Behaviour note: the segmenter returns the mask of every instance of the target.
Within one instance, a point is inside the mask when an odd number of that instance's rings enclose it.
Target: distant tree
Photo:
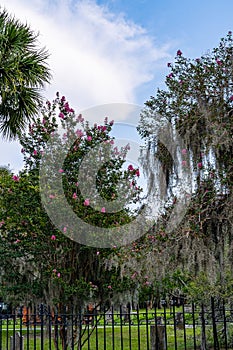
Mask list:
[[[0,107],[0,130],[3,136],[10,139],[15,138],[18,132],[22,131],[30,121],[38,112],[38,107],[42,101],[41,90],[50,80],[50,73],[47,64],[48,52],[37,47],[37,39],[38,35],[33,32],[28,25],[20,23],[19,21],[8,14],[6,10],[1,10],[0,15]]]
[[[140,135],[145,138],[146,144],[142,158],[144,170],[150,179],[149,186],[151,193],[159,189],[164,197],[170,199],[170,203],[160,218],[148,234],[149,242],[143,249],[150,249],[150,255],[142,254],[145,258],[144,265],[148,268],[151,264],[151,279],[160,280],[167,278],[177,270],[183,271],[179,276],[181,282],[180,285],[185,291],[195,295],[193,287],[199,283],[203,291],[204,285],[206,296],[211,293],[233,295],[229,288],[232,278],[232,272],[233,262],[232,258],[233,244],[232,227],[233,213],[232,208],[233,200],[232,196],[233,174],[233,148],[232,144],[233,126],[233,42],[232,35],[230,31],[226,37],[222,38],[218,46],[203,56],[194,59],[186,58],[182,52],[178,50],[174,62],[168,63],[169,72],[166,78],[166,89],[158,89],[155,95],[148,100],[142,113],[139,127]],[[177,173],[190,169],[190,184],[192,188],[191,199],[184,218],[180,224],[170,233],[166,231],[166,226],[176,201],[176,195],[183,185],[175,181]],[[182,148],[177,147],[173,154],[159,142],[159,128],[167,123],[171,127],[166,129],[171,141],[175,143],[176,134],[182,137],[183,143]],[[161,179],[167,178],[165,182],[161,183]]]

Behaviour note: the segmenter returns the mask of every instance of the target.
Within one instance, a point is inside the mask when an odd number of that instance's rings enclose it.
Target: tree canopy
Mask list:
[[[157,276],[165,278],[179,270],[180,285],[184,290],[188,285],[188,280],[194,289],[194,282],[200,280],[200,288],[204,288],[206,293],[220,293],[231,294],[229,287],[232,281],[232,197],[233,162],[232,158],[233,110],[233,47],[232,33],[230,31],[212,51],[200,57],[193,59],[185,57],[181,50],[178,50],[174,61],[167,64],[169,71],[165,81],[167,89],[158,89],[155,95],[148,100],[142,113],[139,128],[140,134],[145,138],[146,146],[143,152],[143,166],[149,177],[150,181],[149,189],[152,193],[158,188],[164,187],[163,195],[170,201],[165,211],[151,231],[149,235],[156,236],[162,232],[164,242],[160,247],[161,253]],[[174,228],[173,232],[166,232],[166,224],[176,204],[177,186],[176,178],[179,172],[189,170],[190,178],[189,183],[191,190],[189,204],[186,209],[182,222]],[[159,141],[159,125],[168,123],[172,128],[166,130],[170,135],[171,143],[175,144],[176,135],[182,138],[183,146],[175,148],[174,154]],[[165,183],[161,184],[161,173],[165,174],[166,179]],[[159,244],[155,238],[154,248]]]
[[[127,277],[120,274],[120,269],[112,265],[109,256],[117,255],[119,248],[114,245],[114,236],[112,240],[112,246],[107,249],[82,245],[72,237],[74,232],[68,234],[70,227],[65,225],[59,230],[51,220],[41,202],[40,183],[40,165],[45,153],[47,143],[50,136],[54,139],[57,146],[66,143],[69,133],[74,133],[76,141],[72,144],[63,164],[63,168],[56,171],[62,176],[65,196],[75,213],[85,221],[91,223],[95,233],[95,226],[120,228],[127,222],[133,219],[133,212],[125,206],[120,212],[107,213],[103,207],[95,210],[92,207],[94,199],[83,197],[79,189],[78,176],[79,166],[84,155],[99,144],[110,144],[115,155],[109,163],[105,164],[98,176],[97,184],[103,198],[113,200],[117,196],[116,183],[123,177],[127,181],[132,200],[138,198],[141,190],[137,185],[138,169],[134,169],[132,165],[124,170],[122,167],[127,148],[117,150],[114,146],[114,140],[109,134],[114,123],[106,118],[103,124],[91,126],[85,121],[81,115],[77,116],[64,97],[58,96],[52,103],[48,102],[42,111],[42,116],[29,126],[29,134],[23,134],[20,138],[25,161],[25,168],[17,175],[3,171],[0,176],[1,192],[1,215],[0,253],[3,258],[1,266],[0,291],[4,299],[15,303],[42,302],[52,305],[62,303],[74,308],[84,307],[87,302],[105,303],[110,302],[112,298],[118,299],[129,291],[134,289],[134,281]],[[50,190],[52,182],[48,180],[47,197],[51,206],[55,204],[59,208],[59,193]],[[58,132],[59,123],[58,118],[61,122],[62,134]],[[88,176],[88,168],[85,175]]]

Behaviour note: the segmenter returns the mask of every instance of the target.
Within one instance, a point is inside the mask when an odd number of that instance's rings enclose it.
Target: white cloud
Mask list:
[[[46,46],[51,55],[49,61],[53,76],[52,82],[45,92],[46,98],[53,98],[57,90],[66,96],[76,110],[106,103],[120,102],[129,103],[136,103],[136,89],[153,79],[153,74],[159,61],[167,56],[168,46],[156,47],[153,40],[144,29],[134,23],[128,21],[121,15],[110,13],[107,7],[97,5],[95,1],[82,0],[78,1],[58,0],[49,1],[45,0],[2,0],[0,4],[22,21],[28,23],[32,29],[39,32],[40,46]],[[0,164],[3,162],[0,157]]]

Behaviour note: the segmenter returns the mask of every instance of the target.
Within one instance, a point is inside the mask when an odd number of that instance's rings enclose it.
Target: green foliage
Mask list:
[[[18,20],[10,16],[6,10],[1,10],[0,15],[0,78],[0,95],[1,99],[0,108],[0,130],[5,138],[15,138],[18,132],[25,130],[27,124],[38,112],[38,107],[42,101],[42,97],[40,93],[41,89],[50,81],[50,73],[46,62],[48,58],[48,54],[46,50],[37,47],[37,39],[38,35],[33,32],[28,25],[20,23]]]
[[[0,173],[1,200],[0,211],[1,224],[0,239],[0,251],[2,258],[0,284],[0,293],[8,300],[15,303],[31,301],[44,302],[49,304],[58,303],[72,304],[76,308],[90,301],[102,302],[110,299],[127,290],[136,288],[133,281],[120,276],[120,270],[114,267],[109,267],[109,259],[118,253],[118,248],[99,249],[82,245],[70,238],[53,225],[42,204],[39,182],[40,173],[39,168],[46,150],[48,140],[52,136],[55,144],[52,160],[48,167],[47,190],[46,194],[50,205],[59,205],[59,193],[51,192],[50,188],[54,180],[54,160],[59,154],[60,147],[67,141],[68,133],[75,135],[75,141],[70,148],[63,165],[62,174],[64,192],[67,200],[77,215],[94,226],[107,227],[120,227],[134,218],[131,210],[123,207],[120,212],[110,213],[93,209],[82,195],[77,183],[80,164],[86,152],[104,142],[114,143],[114,139],[109,136],[113,123],[105,119],[104,124],[91,126],[83,120],[82,116],[77,116],[64,97],[60,98],[58,93],[56,98],[52,103],[48,102],[42,111],[42,119],[38,118],[29,128],[29,133],[20,135],[25,166],[18,176],[4,171]],[[116,186],[119,180],[125,179],[128,184],[129,198],[138,199],[141,189],[136,187],[137,169],[123,170],[124,159],[127,149],[122,149],[113,157],[113,161],[104,165],[103,174],[98,174],[97,186],[104,198],[117,197],[118,192]],[[59,124],[57,115],[60,117],[65,134],[59,135],[58,130]]]

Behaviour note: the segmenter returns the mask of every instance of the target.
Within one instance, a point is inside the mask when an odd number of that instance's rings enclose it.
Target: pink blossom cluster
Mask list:
[[[155,242],[156,241],[156,237],[153,235],[148,235],[148,238],[151,242]]]
[[[140,172],[138,168],[136,169],[134,168],[132,164],[131,163],[128,167],[128,171],[130,171],[134,172],[137,177],[141,176],[140,175]]]
[[[83,123],[84,121],[84,117],[83,119],[82,114],[79,114],[76,119],[78,121],[76,122]]]
[[[90,204],[90,199],[88,198],[87,197],[84,201],[84,206],[89,206]]]
[[[101,132],[105,132],[107,129],[106,125],[102,126],[103,125],[99,125],[98,127],[97,125],[97,129],[101,131]]]
[[[80,138],[84,135],[83,131],[79,129],[77,129],[76,132],[77,137]]]
[[[61,277],[61,273],[56,270],[58,269],[53,269],[52,273],[53,272],[59,279]]]
[[[149,281],[148,280],[149,277],[147,275],[144,277],[145,279],[144,285],[148,286],[151,285],[151,282]]]
[[[52,194],[51,195],[50,193],[49,198],[52,199],[56,198],[56,195]]]
[[[137,277],[138,273],[136,270],[131,276],[131,279],[135,279]]]
[[[76,192],[74,192],[72,196],[72,198],[76,200],[78,197]]]
[[[74,110],[71,108],[70,107],[68,102],[67,101],[64,105],[64,108],[67,113],[74,113]]]
[[[216,61],[216,62],[220,67],[222,65],[222,61],[217,58]]]
[[[18,182],[19,182],[20,179],[19,176],[15,175],[13,175],[12,178],[13,181]]]
[[[188,151],[186,148],[183,148],[181,151],[182,156],[186,158]],[[181,163],[183,167],[186,167],[187,165],[187,160],[185,159],[183,159]]]

